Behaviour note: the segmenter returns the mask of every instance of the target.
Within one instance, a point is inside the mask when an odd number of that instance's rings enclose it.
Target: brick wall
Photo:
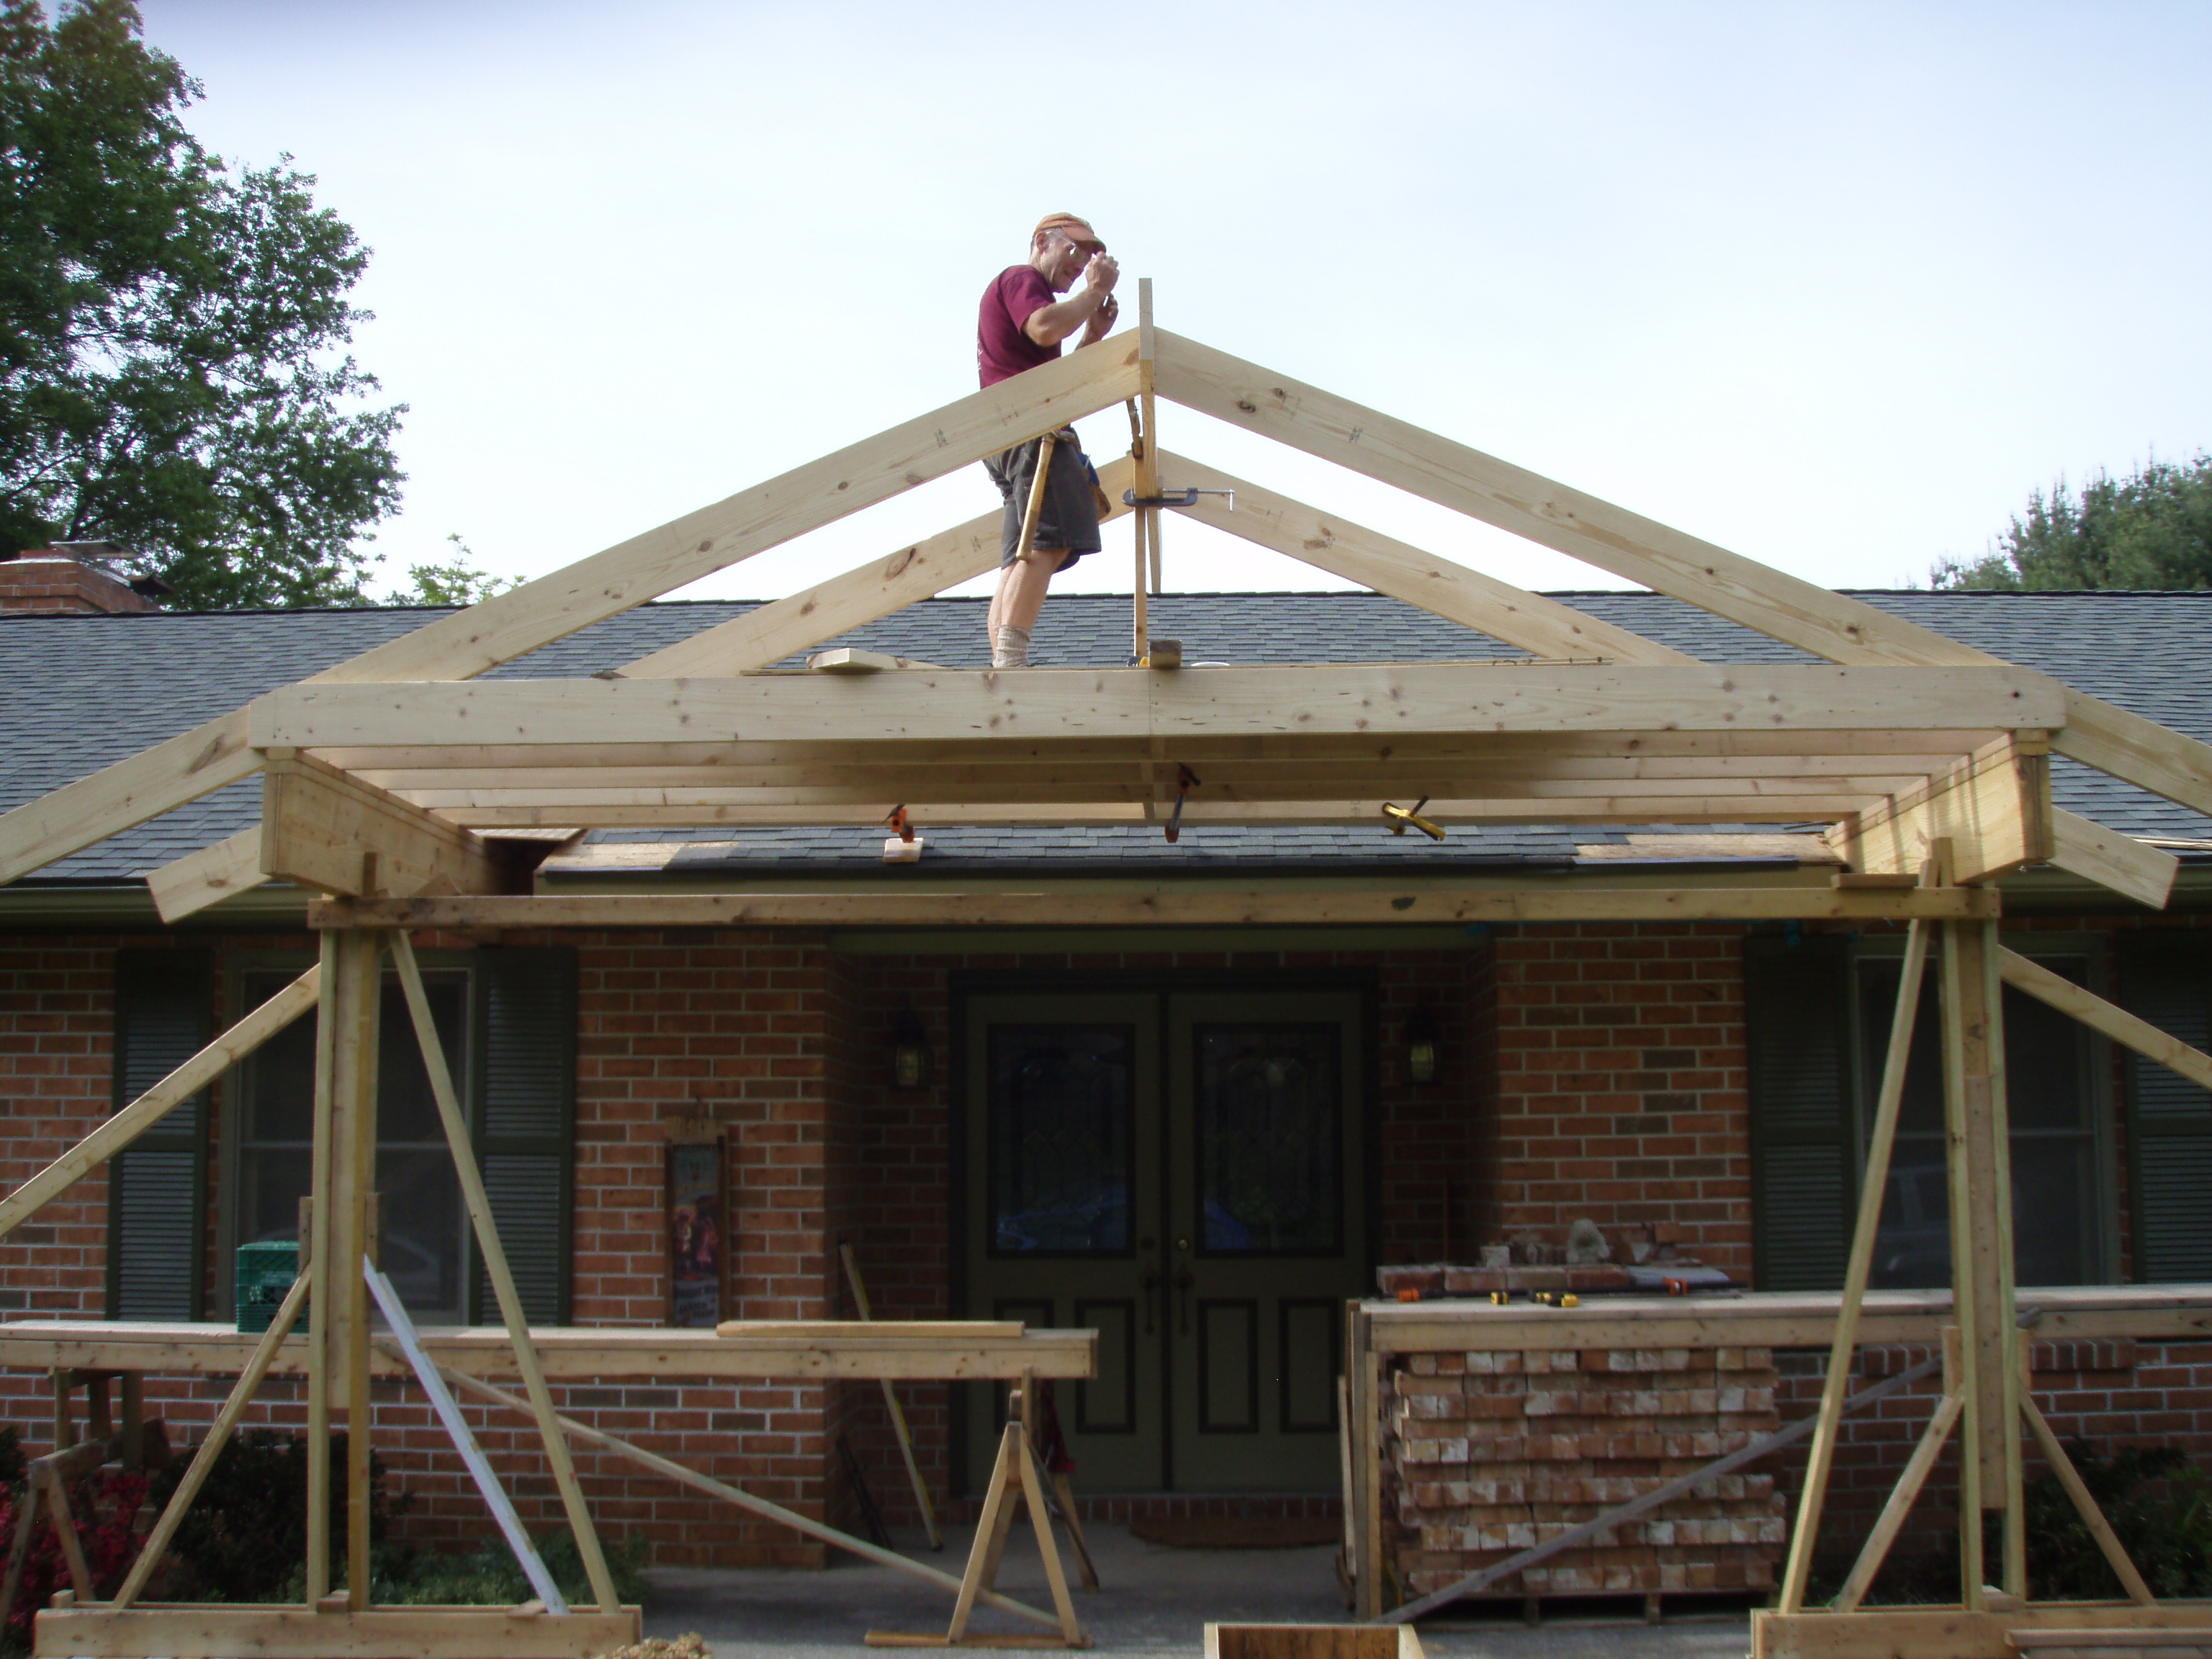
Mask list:
[[[130,586],[70,556],[33,552],[0,561],[0,614],[28,613],[94,614],[152,611],[159,608],[155,601],[135,592]]]
[[[1586,1215],[1605,1230],[1622,1223],[1672,1222],[1681,1227],[1684,1251],[1747,1280],[1752,1260],[1750,1157],[1741,927],[1637,926],[1534,928],[1498,935],[1488,982],[1477,985],[1479,1018],[1495,1045],[1497,1113],[1482,1132],[1486,1169],[1479,1224],[1486,1237],[1533,1228],[1561,1243],[1570,1221]]]

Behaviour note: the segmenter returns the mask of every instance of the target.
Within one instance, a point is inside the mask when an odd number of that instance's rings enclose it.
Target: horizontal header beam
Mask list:
[[[384,684],[301,684],[264,695],[249,710],[249,738],[254,747],[627,744],[726,739],[881,742],[884,758],[933,759],[913,745],[951,741],[1004,744],[1120,738],[1151,757],[1150,740],[1233,735],[1409,737],[1508,732],[1953,728],[2045,729],[2063,720],[2063,689],[2043,675],[2011,668],[1849,668],[1829,665],[1660,667],[1399,664],[1268,668],[913,672],[885,676],[759,675],[732,680],[502,680]]]
[[[540,896],[319,902],[307,907],[310,927],[546,928],[819,927],[1333,926],[1378,924],[1751,921],[1783,920],[1995,919],[2001,912],[1995,890],[1954,888],[1564,889],[1545,892],[1433,889],[1394,893],[1384,890],[1210,890],[1164,883],[1109,892],[979,892],[924,890],[902,884],[879,892]]]

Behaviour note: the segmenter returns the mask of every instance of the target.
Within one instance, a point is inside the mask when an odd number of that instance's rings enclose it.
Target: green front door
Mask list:
[[[1291,990],[1277,992],[1122,991],[975,995],[966,1002],[966,1303],[969,1315],[1099,1330],[1099,1376],[1061,1392],[1058,1413],[1085,1492],[1330,1492],[1339,1485],[1335,1399],[1344,1298],[1361,1294],[1367,1276],[1364,1020],[1357,992]],[[1003,1393],[973,1388],[966,1405],[969,1489],[981,1487],[1001,1416]]]

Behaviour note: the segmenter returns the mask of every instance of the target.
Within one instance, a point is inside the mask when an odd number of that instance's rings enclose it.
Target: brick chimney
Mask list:
[[[158,598],[171,590],[156,577],[125,578],[115,574],[108,562],[129,550],[112,542],[63,543],[0,560],[0,614],[30,613],[105,614],[158,611]]]

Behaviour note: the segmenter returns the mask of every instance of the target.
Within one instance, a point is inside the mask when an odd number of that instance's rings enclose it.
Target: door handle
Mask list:
[[[1175,1277],[1175,1286],[1181,1294],[1179,1304],[1178,1334],[1188,1334],[1189,1331],[1189,1293],[1194,1283],[1194,1276],[1189,1267],[1186,1267]]]
[[[1145,1299],[1144,1334],[1156,1334],[1156,1297],[1163,1276],[1156,1264],[1146,1267],[1140,1276],[1140,1285]]]

